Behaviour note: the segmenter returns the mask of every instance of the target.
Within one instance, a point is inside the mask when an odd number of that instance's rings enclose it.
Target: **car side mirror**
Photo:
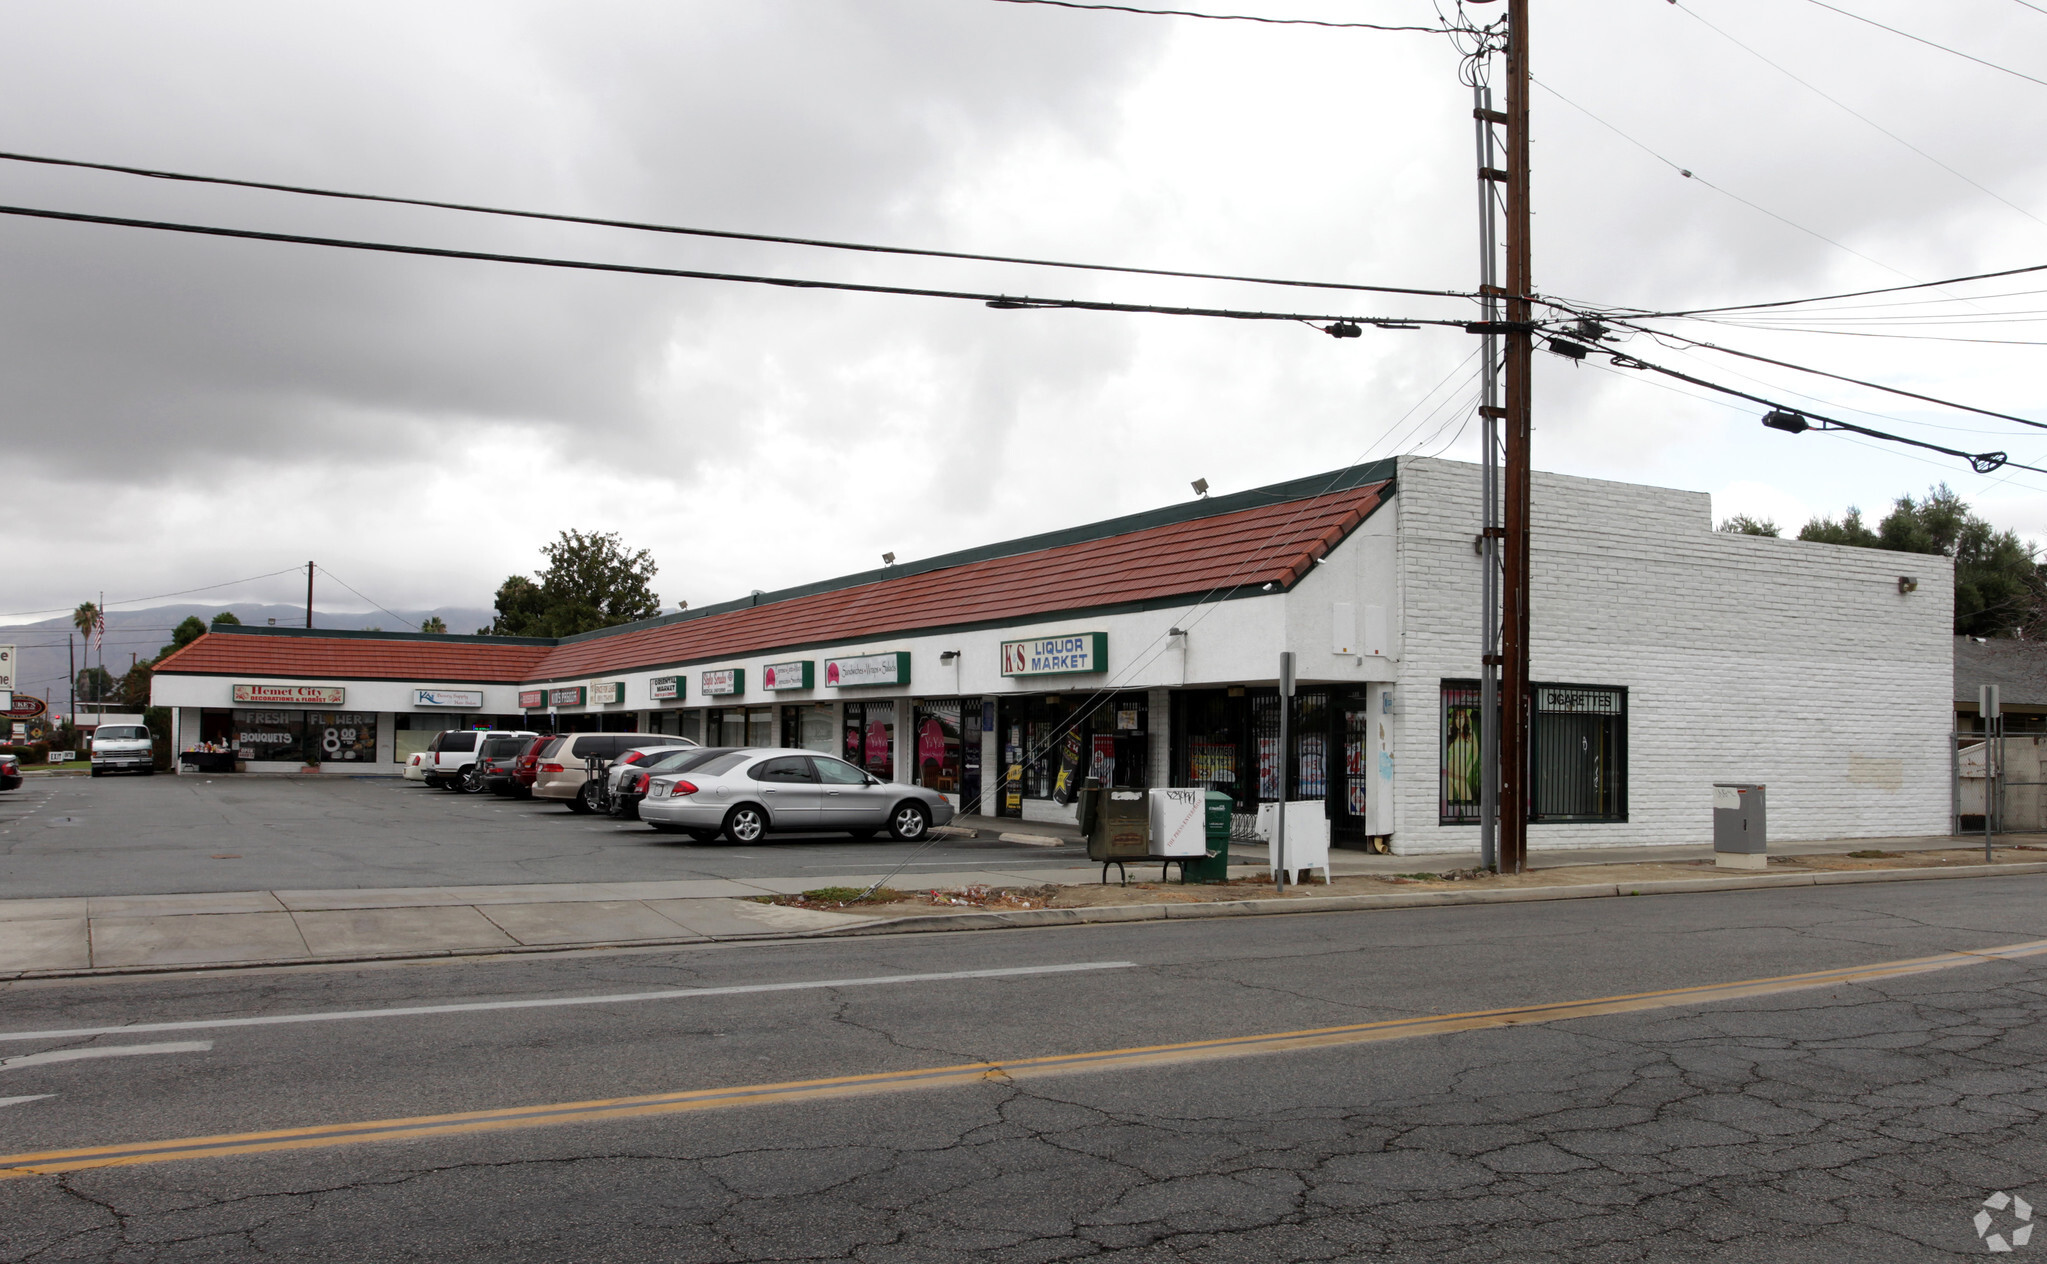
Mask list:
[[[879,786],[884,784],[879,778],[869,774],[866,779],[867,786]]]

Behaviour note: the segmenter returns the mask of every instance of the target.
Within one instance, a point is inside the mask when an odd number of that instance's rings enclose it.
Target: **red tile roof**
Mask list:
[[[1289,587],[1380,504],[1388,484],[1378,483],[917,572],[550,646],[493,644],[466,638],[392,640],[237,633],[207,634],[163,662],[158,672],[461,682],[521,683],[581,678],[601,673],[745,655],[832,641],[867,640],[932,628],[1009,621],[1159,600],[1188,599],[1274,583]]]

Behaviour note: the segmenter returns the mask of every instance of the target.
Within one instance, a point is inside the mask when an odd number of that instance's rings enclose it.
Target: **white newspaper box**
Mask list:
[[[1330,881],[1330,834],[1325,800],[1290,800],[1286,805],[1285,863],[1291,877],[1306,870],[1321,869],[1326,883]],[[1254,835],[1270,848],[1273,840],[1279,804],[1270,802],[1259,803]]]
[[[1198,788],[1154,788],[1150,792],[1151,855],[1166,857],[1204,857],[1207,853],[1205,817],[1205,790]]]

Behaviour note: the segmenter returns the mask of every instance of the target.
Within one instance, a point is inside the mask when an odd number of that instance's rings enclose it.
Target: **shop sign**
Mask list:
[[[723,669],[701,673],[700,692],[707,696],[741,695],[745,693],[745,669]]]
[[[24,693],[0,696],[11,698],[9,704],[0,714],[12,719],[23,720],[35,717],[44,713],[47,704],[44,699]]]
[[[345,699],[345,687],[289,686],[235,683],[232,687],[232,700],[237,703],[262,704],[289,704],[341,706]]]
[[[547,707],[547,691],[543,689],[523,690],[518,693],[518,705],[523,710],[538,710]]]
[[[588,688],[590,701],[593,705],[612,705],[625,701],[625,689],[623,681],[597,682]]]
[[[0,645],[0,692],[10,692],[14,690],[17,658],[16,645]]]
[[[1008,677],[1079,673],[1099,673],[1107,670],[1106,632],[1063,634],[1044,638],[1002,642],[1002,675]]]
[[[480,709],[484,704],[484,692],[479,690],[415,689],[412,693],[413,706],[458,707],[468,709]]]
[[[649,697],[654,700],[680,700],[683,695],[682,677],[678,675],[656,676],[649,680]]]
[[[1590,689],[1548,686],[1537,688],[1537,710],[1542,712],[1588,714],[1620,715],[1622,708],[1620,691],[1610,689]]]
[[[548,689],[547,700],[550,708],[569,707],[578,707],[586,705],[587,689],[583,686],[574,686]]]
[[[898,651],[839,659],[827,659],[825,665],[825,684],[829,687],[860,687],[909,684],[911,675],[910,652]]]
[[[770,691],[809,689],[814,687],[814,665],[811,660],[765,664],[763,668],[763,689]]]

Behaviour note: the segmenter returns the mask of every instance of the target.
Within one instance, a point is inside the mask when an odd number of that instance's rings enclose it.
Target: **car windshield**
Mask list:
[[[146,739],[149,735],[145,726],[112,725],[99,727],[96,734],[99,738],[109,740],[137,740]]]

